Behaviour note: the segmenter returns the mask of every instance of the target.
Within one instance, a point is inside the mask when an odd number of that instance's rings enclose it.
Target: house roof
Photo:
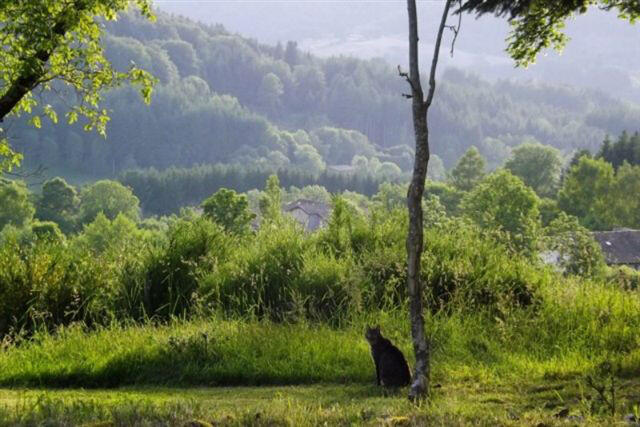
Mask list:
[[[300,209],[308,215],[310,216],[315,215],[320,216],[321,218],[326,220],[328,217],[330,212],[330,208],[327,204],[319,202],[306,199],[299,199],[295,201],[288,204],[284,207],[285,212],[290,212],[296,209]]]
[[[617,231],[596,232],[592,233],[593,236],[600,245],[606,260],[607,264],[640,264],[640,230],[615,230]]]

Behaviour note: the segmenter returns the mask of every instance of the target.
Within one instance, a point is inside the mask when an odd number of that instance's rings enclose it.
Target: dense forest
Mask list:
[[[227,32],[223,27],[206,25],[161,13],[154,24],[131,13],[107,24],[104,40],[110,60],[121,70],[133,63],[152,72],[159,79],[150,108],[145,106],[130,87],[108,92],[105,105],[111,113],[107,140],[84,132],[81,125],[54,125],[43,119],[43,131],[34,130],[22,120],[7,127],[16,148],[24,153],[27,167],[42,165],[65,177],[90,179],[115,176],[128,169],[147,168],[189,167],[200,164],[228,163],[267,169],[289,169],[319,175],[332,165],[355,165],[379,178],[396,179],[412,165],[410,104],[400,95],[407,89],[392,65],[380,60],[362,60],[344,57],[321,59],[299,50],[295,42],[270,46]],[[640,119],[640,108],[594,91],[503,81],[490,83],[468,73],[450,69],[444,73],[431,115],[434,167],[451,167],[470,146],[477,147],[492,169],[504,163],[513,148],[525,142],[539,142],[556,147],[566,154],[579,149],[597,150],[606,135],[636,130]],[[59,98],[51,98],[52,105],[63,102]]]

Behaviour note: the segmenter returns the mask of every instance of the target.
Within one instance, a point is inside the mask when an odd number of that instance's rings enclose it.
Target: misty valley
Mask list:
[[[45,0],[0,3],[0,426],[419,425],[640,425],[640,65],[632,58],[640,43],[640,5],[634,0],[524,1],[466,0],[330,3],[313,1],[240,3],[136,0]],[[547,58],[564,48],[568,57]]]

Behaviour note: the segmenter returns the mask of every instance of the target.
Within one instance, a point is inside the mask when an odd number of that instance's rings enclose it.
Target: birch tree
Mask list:
[[[519,66],[527,66],[535,62],[537,55],[546,48],[562,49],[568,40],[567,36],[563,33],[565,21],[576,14],[583,14],[592,6],[605,10],[616,11],[619,17],[633,23],[640,18],[640,1],[636,0],[446,0],[437,33],[430,71],[426,97],[421,86],[418,58],[418,20],[415,0],[407,0],[409,29],[409,73],[404,73],[399,69],[400,76],[405,78],[411,89],[410,94],[403,95],[412,100],[412,112],[416,147],[413,172],[407,196],[409,216],[409,228],[406,242],[407,254],[407,281],[412,339],[416,362],[409,397],[412,400],[428,397],[430,378],[430,364],[431,348],[425,332],[422,297],[423,287],[420,278],[420,265],[423,246],[423,219],[422,200],[430,154],[429,143],[428,112],[433,100],[436,86],[435,77],[442,38],[452,6],[456,2],[460,5],[455,12],[459,15],[465,12],[481,15],[489,13],[508,18],[512,26],[512,30],[507,39],[507,51]],[[456,36],[460,26],[454,29]]]

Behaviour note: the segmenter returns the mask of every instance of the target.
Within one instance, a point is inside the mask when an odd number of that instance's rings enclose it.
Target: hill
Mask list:
[[[320,58],[300,50],[295,43],[268,45],[231,33],[219,25],[207,25],[161,13],[154,24],[129,13],[108,26],[104,40],[109,58],[121,69],[133,62],[152,72],[159,80],[151,107],[144,106],[132,89],[123,88],[107,94],[106,107],[112,111],[107,141],[82,131],[82,125],[43,125],[44,132],[29,128],[23,120],[9,126],[16,147],[25,153],[27,166],[43,165],[62,175],[82,174],[88,177],[113,176],[124,170],[143,167],[191,166],[196,164],[222,163],[275,168],[286,168],[319,174],[329,165],[363,164],[380,169],[389,177],[411,168],[413,142],[409,103],[400,96],[407,88],[394,67],[380,59],[363,60],[349,57]],[[580,148],[597,149],[607,133],[617,135],[623,130],[636,130],[640,117],[640,107],[594,90],[501,80],[490,82],[464,71],[449,69],[442,74],[431,117],[433,150],[449,168],[470,145],[476,145],[494,167],[502,163],[513,147],[532,138],[561,149],[566,153]],[[50,103],[62,103],[61,99],[51,98]]]

